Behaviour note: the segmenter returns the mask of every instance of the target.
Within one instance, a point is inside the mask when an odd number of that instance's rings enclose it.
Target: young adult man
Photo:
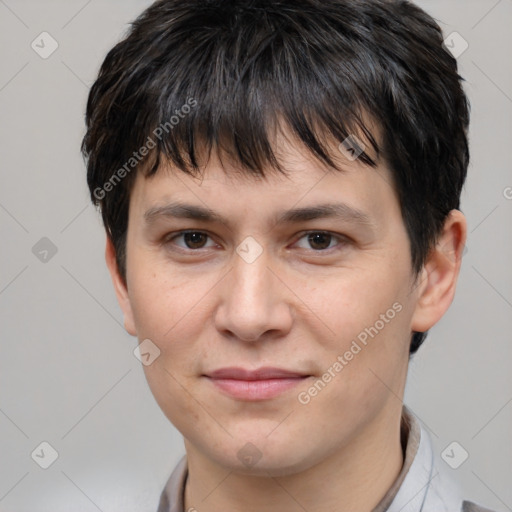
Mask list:
[[[428,435],[402,402],[409,359],[453,301],[466,235],[466,221],[458,206],[469,160],[467,137],[469,110],[455,60],[443,46],[441,30],[431,17],[410,2],[378,0],[167,0],[154,3],[134,22],[128,35],[109,52],[89,95],[83,151],[88,160],[88,183],[93,201],[100,206],[107,233],[106,259],[129,334],[139,338],[149,363],[143,366],[150,387],[162,411],[184,436],[186,452],[161,494],[159,512],[275,511],[485,511],[464,499],[434,461]]]

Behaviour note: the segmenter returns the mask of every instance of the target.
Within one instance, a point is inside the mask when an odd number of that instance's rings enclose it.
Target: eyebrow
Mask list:
[[[344,203],[326,203],[312,206],[297,208],[279,212],[273,218],[274,222],[279,223],[296,223],[323,218],[334,218],[368,227],[375,227],[375,224],[366,213],[350,206]],[[221,215],[206,207],[178,202],[172,202],[165,205],[153,207],[147,210],[144,214],[145,225],[149,226],[161,218],[172,218],[191,219],[206,222],[218,222],[229,226],[229,220],[225,218]]]

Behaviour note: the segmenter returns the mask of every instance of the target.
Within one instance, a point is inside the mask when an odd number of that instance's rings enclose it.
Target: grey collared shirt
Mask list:
[[[430,437],[426,430],[422,427],[408,408],[404,404],[402,413],[401,426],[401,434],[402,446],[405,454],[402,468],[396,480],[372,512],[493,512],[488,509],[462,499],[460,490],[440,461],[435,457]],[[157,512],[184,512],[184,492],[188,471],[186,454],[178,463],[168,480],[162,492]]]

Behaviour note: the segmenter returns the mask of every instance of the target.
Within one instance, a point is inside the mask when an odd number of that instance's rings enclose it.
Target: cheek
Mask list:
[[[399,396],[401,383],[408,358],[411,310],[405,276],[396,271],[369,273],[362,270],[349,273],[351,278],[337,280],[308,290],[308,304],[321,320],[316,322],[321,330],[316,332],[317,352],[322,370],[328,374],[325,379],[331,379],[327,386],[331,390],[323,396],[327,401],[332,400],[342,406],[354,406],[357,402],[357,408],[364,410],[390,394],[390,389]],[[322,337],[318,335],[319,331],[327,334]]]
[[[409,328],[410,313],[404,303],[404,299],[395,289],[382,287],[375,289],[359,286],[343,286],[330,289],[331,300],[324,302],[322,308],[321,293],[316,292],[310,296],[314,304],[311,309],[320,312],[322,319],[334,333],[323,338],[317,337],[316,352],[321,373],[304,391],[299,402],[308,414],[321,420],[326,432],[334,425],[338,426],[331,433],[334,437],[340,436],[342,429],[346,429],[341,437],[349,436],[354,425],[361,425],[380,413],[389,402],[398,402],[397,397],[402,396],[408,360]],[[325,417],[325,411],[329,411],[330,419]]]
[[[184,378],[194,377],[207,362],[209,355],[207,349],[198,343],[202,338],[201,333],[208,328],[207,322],[211,322],[211,294],[219,277],[202,273],[200,278],[190,276],[182,272],[170,272],[169,268],[160,270],[153,265],[148,265],[148,272],[141,265],[133,277],[130,298],[139,341],[149,338],[160,349],[159,365],[146,366],[148,381],[157,378],[152,366],[163,366],[174,375],[180,375]],[[169,383],[173,387],[176,383],[170,378]]]
[[[182,432],[189,432],[193,429],[205,424],[204,410],[197,404],[199,403],[192,388],[186,378],[181,375],[177,369],[171,367],[168,360],[163,359],[162,357],[150,366],[145,366],[144,371],[146,379],[152,394],[159,407],[168,419],[176,428]]]
[[[324,330],[335,343],[340,341],[349,342],[363,332],[376,324],[379,331],[388,330],[391,324],[396,324],[404,308],[404,294],[396,283],[400,283],[403,278],[382,272],[371,275],[362,269],[351,270],[345,273],[345,278],[337,277],[314,287],[304,288],[301,295],[307,298],[307,306],[315,313],[320,323],[324,325]]]
[[[143,256],[133,263],[136,270],[132,275],[130,290],[130,298],[139,336],[152,337],[163,342],[168,336],[172,337],[175,330],[183,327],[183,321],[190,315],[194,314],[194,308],[200,301],[205,292],[205,287],[201,285],[201,280],[187,278],[184,274],[176,271],[168,265],[163,267],[161,263],[151,261],[149,256]]]
[[[138,336],[141,341],[148,338],[160,349],[160,355],[151,365],[143,366],[146,379],[156,401],[169,420],[179,429],[198,423],[202,419],[195,400],[189,391],[197,375],[199,362],[203,363],[208,357],[194,341],[200,339],[200,333],[205,324],[194,320],[201,315],[202,299],[211,287],[207,278],[200,280],[187,278],[183,275],[166,273],[155,270],[144,272],[140,266],[132,282],[131,300]]]

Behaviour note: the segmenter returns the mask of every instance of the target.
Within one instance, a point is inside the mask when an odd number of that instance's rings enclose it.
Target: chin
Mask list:
[[[252,443],[249,442],[239,448],[235,448],[235,457],[230,457],[226,455],[231,449],[225,450],[221,453],[211,453],[212,458],[228,470],[239,474],[269,477],[267,476],[280,477],[292,475],[308,469],[315,464],[314,457],[308,453],[299,453],[292,447],[283,445],[280,449],[274,446],[270,447],[268,445],[261,450]]]

